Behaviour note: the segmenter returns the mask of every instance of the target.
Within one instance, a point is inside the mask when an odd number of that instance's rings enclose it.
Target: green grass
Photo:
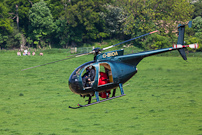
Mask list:
[[[109,134],[120,135],[124,134],[131,135],[188,135],[192,134],[197,135],[202,135],[202,83],[202,57],[189,57],[187,62],[183,61],[181,57],[159,57],[154,56],[146,58],[138,64],[138,73],[124,85],[124,88],[126,96],[84,108],[76,109],[69,109],[68,105],[75,106],[79,103],[84,104],[84,99],[77,95],[71,92],[68,86],[68,80],[70,75],[74,70],[78,66],[85,62],[92,60],[94,56],[86,56],[56,63],[28,70],[22,71],[22,69],[65,58],[67,54],[64,50],[56,53],[50,51],[46,53],[44,51],[44,56],[17,56],[15,51],[4,52],[0,52],[0,135],[70,135]],[[119,91],[117,95],[121,93]]]

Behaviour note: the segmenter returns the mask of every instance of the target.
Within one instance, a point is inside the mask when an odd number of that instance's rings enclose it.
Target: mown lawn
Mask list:
[[[49,65],[23,71],[20,70],[30,67],[65,58],[67,56],[66,51],[48,54],[44,53],[44,56],[17,56],[15,51],[9,52],[0,52],[0,134],[5,135],[67,135],[76,134],[81,135],[98,134],[102,135],[107,134],[121,135],[125,134],[130,135],[188,135],[192,134],[197,135],[202,135],[202,57],[189,57],[187,62],[183,61],[181,57],[160,57],[154,56],[146,58],[138,65],[138,73],[124,85],[124,88],[126,96],[84,108],[76,109],[69,109],[68,105],[75,106],[79,103],[84,104],[84,99],[77,95],[71,92],[68,86],[68,80],[70,75],[74,70],[78,66],[85,62],[92,60],[94,56],[86,56],[56,63]]]

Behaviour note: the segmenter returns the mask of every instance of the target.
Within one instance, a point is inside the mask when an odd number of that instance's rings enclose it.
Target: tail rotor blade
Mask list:
[[[197,43],[193,43],[195,44],[183,45],[179,44],[175,44],[174,43],[173,48],[177,49],[190,47],[189,48],[195,49],[199,48],[199,44]]]
[[[197,43],[193,44],[191,44],[187,46],[191,48],[193,49],[195,49],[199,48],[199,44]]]

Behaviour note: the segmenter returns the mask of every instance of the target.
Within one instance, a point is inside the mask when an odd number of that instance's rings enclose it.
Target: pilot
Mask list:
[[[86,87],[91,87],[91,81],[93,81],[95,76],[95,70],[93,66],[89,66],[86,68],[86,72],[82,77],[83,86]]]

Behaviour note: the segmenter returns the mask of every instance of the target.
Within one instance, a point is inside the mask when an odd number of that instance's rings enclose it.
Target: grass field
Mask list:
[[[108,135],[173,135],[202,135],[202,57],[189,57],[187,62],[183,61],[181,57],[160,57],[154,56],[146,58],[138,65],[138,73],[124,85],[124,88],[126,96],[84,108],[76,109],[69,109],[68,105],[75,106],[79,103],[84,104],[84,100],[78,95],[71,92],[68,86],[68,80],[70,75],[74,70],[78,66],[85,62],[92,60],[94,56],[87,56],[60,62],[24,71],[22,69],[65,58],[67,55],[65,51],[54,53],[44,53],[44,56],[17,56],[15,51],[5,52],[0,51],[0,135],[72,135],[89,135],[93,134]]]

